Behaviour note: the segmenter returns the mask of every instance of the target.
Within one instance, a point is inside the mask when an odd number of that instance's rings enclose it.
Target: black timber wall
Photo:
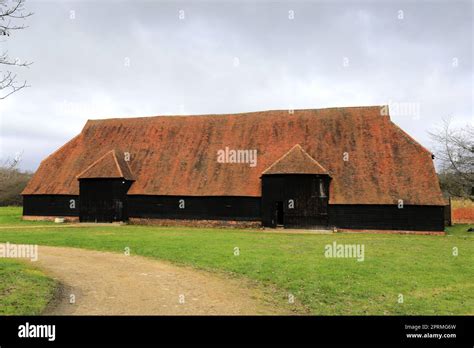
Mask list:
[[[276,208],[277,202],[282,202],[283,212],[283,225],[290,228],[305,227],[326,227],[328,222],[329,177],[324,175],[277,174],[279,175],[266,175],[262,176],[262,222],[264,226],[274,227],[276,224]],[[294,207],[290,208],[289,203],[291,199],[294,203]],[[323,186],[323,192],[320,191],[320,180]]]
[[[128,195],[128,213],[129,217],[144,218],[185,219],[231,220],[252,221],[259,221],[261,217],[261,210],[260,197],[213,196],[202,196],[198,197],[190,196],[159,196],[137,195]],[[180,200],[184,200],[184,208],[180,208]]]
[[[23,195],[23,215],[30,216],[79,216],[79,196],[75,195]]]
[[[425,231],[444,231],[444,206],[416,206],[404,205],[401,209],[396,205],[329,205],[329,225],[341,228],[360,229],[404,230]]]
[[[258,221],[270,217],[262,210],[260,197],[196,197],[128,195],[126,198],[128,202],[128,216],[143,218],[200,219]],[[412,206],[406,205],[401,210],[395,205],[328,205],[328,225],[340,228],[367,229],[415,230],[426,231],[442,231],[444,227],[444,206]],[[79,216],[80,196],[70,195],[24,195],[23,200],[23,214],[27,216]],[[179,199],[185,199],[185,209],[179,209]],[[70,208],[71,200],[75,200],[75,209]]]
[[[214,196],[203,197],[185,196],[160,196],[138,195],[127,195],[125,203],[126,205],[126,215],[130,217],[143,218],[188,219],[229,220],[254,221],[259,221],[261,218],[261,201],[260,197],[238,197],[230,196],[226,197]],[[80,201],[79,196],[67,195],[23,195],[23,215],[38,216],[79,216],[80,206]],[[75,200],[75,209],[69,208],[71,198]],[[184,199],[184,209],[179,208],[180,200]]]

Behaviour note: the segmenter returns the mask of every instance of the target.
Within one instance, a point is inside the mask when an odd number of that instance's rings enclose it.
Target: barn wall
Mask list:
[[[180,196],[158,196],[136,195],[127,195],[126,200],[127,217],[142,218],[194,219],[226,220],[259,221],[261,217],[261,201],[260,197],[202,197]],[[23,195],[24,209],[23,215],[38,216],[79,216],[79,196],[67,195]],[[76,199],[76,209],[73,210],[69,208],[70,199]],[[184,209],[179,208],[179,199],[184,199]]]
[[[144,218],[231,220],[258,221],[263,217],[262,221],[268,225],[271,217],[262,210],[260,197],[193,197],[127,195],[129,217]],[[378,229],[440,231],[444,230],[444,206],[406,206],[399,210],[397,206],[383,205],[328,205],[328,225],[340,228],[365,229]],[[23,200],[23,216],[79,216],[79,196],[71,195],[24,195]],[[185,199],[185,209],[178,209],[179,199]],[[75,209],[70,208],[70,202],[73,198],[76,203]],[[310,225],[313,221],[309,218],[305,218]]]
[[[326,227],[328,222],[327,207],[329,196],[329,177],[326,175],[321,176],[317,175],[266,175],[262,176],[262,221],[263,225],[273,227],[276,225],[275,216],[275,205],[279,202],[283,202],[283,226],[288,227]],[[325,197],[321,197],[319,180],[323,181]],[[289,200],[293,200],[294,204],[293,208],[289,208]]]
[[[30,216],[79,216],[79,196],[75,195],[23,195],[23,215]],[[71,208],[71,200],[75,200],[75,208]]]
[[[405,205],[401,210],[395,205],[329,205],[329,225],[341,228],[362,229],[406,230],[435,231],[444,231],[444,206],[411,206]]]
[[[218,196],[214,197],[210,196],[203,197],[181,196],[158,196],[136,195],[128,195],[128,217],[143,218],[193,219],[226,220],[240,220],[247,221],[260,220],[260,197],[222,197]],[[184,201],[184,208],[178,207],[182,198]]]

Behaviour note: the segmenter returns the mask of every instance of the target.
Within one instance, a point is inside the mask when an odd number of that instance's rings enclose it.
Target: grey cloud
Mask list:
[[[97,118],[171,114],[228,113],[272,109],[303,108],[400,103],[418,105],[419,116],[393,114],[392,119],[428,148],[431,144],[427,132],[445,117],[451,114],[457,123],[473,122],[472,103],[472,3],[468,1],[428,2],[385,1],[345,2],[302,1],[292,2],[209,1],[179,2],[146,1],[29,1],[26,6],[36,13],[28,22],[31,27],[2,43],[13,55],[33,60],[35,65],[18,73],[33,86],[0,103],[2,157],[24,150],[24,168],[34,170],[40,160],[80,131],[87,119]],[[185,10],[185,20],[178,19],[179,10]],[[294,20],[288,19],[289,11],[294,11]],[[403,20],[398,19],[399,11],[403,11]],[[459,66],[453,67],[453,59],[457,59]],[[349,66],[342,65],[346,57]],[[75,20],[69,17],[74,10]]]

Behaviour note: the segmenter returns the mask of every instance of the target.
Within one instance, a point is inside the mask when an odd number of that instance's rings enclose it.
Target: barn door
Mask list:
[[[275,225],[278,226],[284,226],[284,215],[283,202],[281,201],[277,201],[275,205]]]
[[[114,199],[115,213],[114,211],[113,221],[123,221],[123,208],[124,202],[120,199]]]
[[[121,179],[80,179],[80,222],[107,222],[126,221],[128,218],[126,208],[126,194],[132,182]]]

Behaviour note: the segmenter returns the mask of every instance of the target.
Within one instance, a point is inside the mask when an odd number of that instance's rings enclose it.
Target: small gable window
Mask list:
[[[323,198],[327,197],[327,195],[325,189],[324,181],[321,178],[319,181],[319,189],[320,197]]]

